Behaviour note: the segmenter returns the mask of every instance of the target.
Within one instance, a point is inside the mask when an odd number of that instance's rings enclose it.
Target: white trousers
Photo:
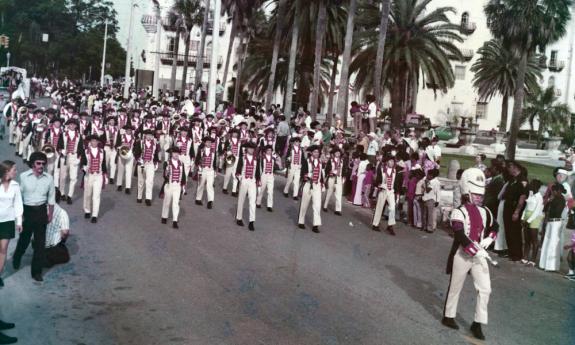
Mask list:
[[[325,199],[323,207],[326,208],[328,207],[332,195],[334,195],[335,201],[335,211],[341,212],[342,208],[342,196],[343,178],[340,176],[332,176],[334,177],[329,177],[327,185],[327,190]]]
[[[125,177],[125,188],[130,190],[131,186],[133,173],[133,167],[134,161],[133,157],[128,159],[124,159],[120,158],[118,161],[118,173],[116,182],[117,186],[122,186]]]
[[[52,176],[55,184],[55,187],[59,187],[59,173],[57,165],[60,156],[58,152],[54,152],[54,156],[53,157],[48,159],[46,166],[46,172]]]
[[[274,181],[274,177],[273,173],[269,174],[265,173],[261,175],[260,183],[261,181],[261,187],[259,188],[259,192],[256,201],[257,205],[261,205],[263,196],[263,195],[267,190],[267,207],[273,207],[273,201]]]
[[[71,198],[73,197],[74,191],[78,176],[78,168],[80,160],[75,153],[70,154],[66,154],[66,164],[64,164],[64,159],[62,158],[60,169],[60,182],[59,184],[61,193]],[[68,193],[65,192],[66,180],[69,176],[69,180]]]
[[[92,217],[98,217],[100,205],[102,186],[103,188],[103,182],[104,176],[100,173],[87,173],[84,177],[84,188],[83,207],[85,213],[90,213]]]
[[[237,192],[238,183],[238,179],[234,176],[237,168],[238,160],[237,158],[232,166],[226,166],[224,177],[223,190],[227,190],[228,188],[229,182],[231,178],[232,180],[232,191],[233,193]]]
[[[242,179],[240,183],[238,197],[238,204],[236,214],[236,220],[243,220],[243,209],[245,200],[247,195],[248,199],[249,217],[249,222],[255,222],[256,216],[256,201],[257,187],[255,179]]]
[[[310,201],[312,202],[313,220],[313,226],[321,226],[321,210],[322,188],[321,184],[317,183],[313,184],[310,182],[306,182],[303,187],[302,193],[302,197],[300,206],[298,224],[304,224],[306,214]]]
[[[8,127],[8,131],[9,135],[8,134],[9,144],[13,144],[15,143],[16,135],[16,120],[15,122],[12,118]]]
[[[413,205],[413,218],[414,226],[418,228],[421,228],[423,223],[422,222],[422,218],[423,212],[422,207],[423,209],[423,202],[420,197],[416,197],[414,200]]]
[[[504,201],[500,201],[498,207],[497,224],[498,222],[499,227],[499,231],[498,231],[494,246],[494,249],[498,251],[502,250],[506,250],[508,249],[505,234],[504,221],[503,219]]]
[[[474,258],[465,253],[460,247],[454,257],[453,268],[445,305],[444,316],[450,318],[455,318],[457,312],[458,300],[469,270],[472,276],[477,296],[474,321],[483,324],[487,324],[488,320],[488,304],[491,291],[489,268],[486,259],[482,258]]]
[[[162,205],[162,218],[168,218],[169,214],[170,208],[171,207],[173,221],[177,222],[178,220],[180,208],[179,204],[181,195],[182,187],[180,183],[174,182],[170,182],[165,185],[164,190],[164,197]]]
[[[189,179],[190,181],[189,174],[190,172],[193,167],[192,165],[192,161],[189,155],[180,154],[179,159],[180,157],[180,162],[182,162],[184,168],[184,172],[186,177],[186,184],[184,187],[184,192],[187,193],[186,191],[186,187],[188,184]]]
[[[115,178],[116,170],[116,161],[117,151],[116,149],[109,146],[104,146],[104,149],[106,157],[106,162],[105,162],[108,173],[109,178]]]
[[[155,166],[153,162],[146,162],[142,165],[138,165],[137,168],[138,183],[137,184],[138,187],[137,192],[137,199],[142,199],[144,192],[145,188],[145,200],[152,200],[153,186],[154,180]]]
[[[386,202],[388,206],[388,226],[392,226],[396,224],[395,215],[395,207],[396,209],[395,196],[394,191],[390,191],[383,189],[379,191],[373,220],[372,225],[377,227],[380,223],[384,208]]]
[[[540,268],[548,271],[558,271],[560,267],[562,229],[563,221],[554,221],[552,222],[547,222],[544,240],[542,244],[539,265]]]
[[[200,201],[203,197],[204,188],[206,189],[207,201],[209,202],[214,200],[214,185],[215,171],[212,169],[204,169],[201,175],[200,181],[197,188],[196,200]]]
[[[293,182],[293,197],[297,197],[299,192],[300,176],[301,170],[301,166],[299,165],[293,165],[289,168],[287,180],[284,189],[284,194],[290,193],[289,192],[289,188],[292,182]]]
[[[18,151],[18,152],[22,157],[22,158],[27,160],[28,158],[28,153],[29,145],[31,138],[31,133],[30,133],[24,137],[23,136],[19,142]]]

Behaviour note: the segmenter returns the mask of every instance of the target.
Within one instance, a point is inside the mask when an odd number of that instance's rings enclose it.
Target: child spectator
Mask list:
[[[372,188],[373,180],[375,176],[375,169],[374,165],[370,163],[370,164],[367,165],[364,179],[363,184],[363,194],[362,198],[363,202],[362,203],[364,208],[372,208],[371,201],[371,192]]]
[[[543,210],[544,206],[543,201],[543,197],[539,191],[542,185],[541,181],[535,179],[531,181],[529,187],[530,193],[528,198],[526,201],[526,206],[522,218],[523,223],[524,245],[523,253],[524,257],[520,262],[534,266],[538,250],[538,232],[544,218]]]
[[[439,205],[440,197],[440,190],[441,186],[439,181],[437,178],[440,172],[436,169],[431,169],[427,174],[425,189],[422,199],[424,206],[424,214],[423,219],[425,224],[423,228],[428,233],[433,233],[436,228],[436,209]]]
[[[475,163],[476,163],[474,167],[479,169],[484,172],[485,171],[487,167],[484,163],[484,162],[486,159],[486,155],[484,154],[478,154],[475,158]]]

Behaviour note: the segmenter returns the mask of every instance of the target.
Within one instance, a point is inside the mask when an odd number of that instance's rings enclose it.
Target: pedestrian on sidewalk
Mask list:
[[[552,186],[551,199],[545,206],[546,220],[547,221],[546,226],[545,236],[542,244],[539,265],[540,268],[546,271],[558,271],[560,266],[562,230],[563,228],[563,219],[562,215],[566,205],[566,201],[563,195],[566,191],[562,184],[557,183]]]
[[[425,226],[424,227],[424,231],[428,233],[433,233],[436,229],[437,207],[439,206],[441,185],[437,177],[439,174],[439,170],[435,169],[431,169],[427,174],[425,189],[422,199],[424,206],[423,212],[424,214],[423,218]]]
[[[20,233],[22,230],[22,223],[23,207],[21,193],[19,184],[14,179],[17,172],[15,162],[7,160],[0,163],[0,249],[0,274],[2,273],[7,254],[7,250],[10,239],[14,239],[16,228]],[[5,285],[0,276],[0,288]]]
[[[524,256],[521,262],[535,267],[535,263],[539,245],[538,237],[540,228],[544,218],[543,208],[544,209],[543,197],[539,191],[541,187],[541,181],[535,179],[530,182],[529,188],[530,190],[530,195],[526,201],[526,205],[522,219],[523,223],[524,245],[523,254]]]
[[[55,202],[55,190],[53,178],[48,174],[44,170],[47,160],[46,154],[40,152],[33,152],[29,162],[31,169],[25,172],[20,175],[20,184],[23,202],[23,230],[20,235],[16,249],[13,258],[13,266],[15,270],[20,269],[21,259],[29,245],[32,235],[34,235],[33,252],[34,250],[31,268],[31,274],[33,279],[40,282],[43,281],[42,274],[42,270],[45,264],[45,255],[46,229],[47,225],[52,219],[53,209]]]

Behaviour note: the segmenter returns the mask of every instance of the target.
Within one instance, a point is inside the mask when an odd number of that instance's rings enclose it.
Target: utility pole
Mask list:
[[[130,73],[131,50],[133,25],[133,15],[134,9],[137,5],[135,4],[135,0],[131,0],[130,9],[130,15],[128,31],[128,35],[126,51],[125,74],[124,87],[123,98],[128,100],[130,92],[129,92],[131,84]]]
[[[103,87],[104,85],[105,66],[106,56],[107,39],[108,33],[108,22],[106,19],[105,26],[104,41],[103,48],[103,52],[101,70],[100,86]]]
[[[160,51],[161,47],[160,43],[161,35],[161,14],[160,5],[158,1],[154,0],[156,7],[156,23],[157,27],[156,34],[156,42],[155,63],[154,74],[153,93],[153,97],[159,98],[159,85],[160,55]]]
[[[210,60],[210,70],[208,86],[208,98],[207,102],[206,113],[216,110],[215,97],[217,73],[218,42],[219,38],[219,26],[221,6],[221,0],[215,0],[214,12],[213,16],[212,43],[212,48]]]

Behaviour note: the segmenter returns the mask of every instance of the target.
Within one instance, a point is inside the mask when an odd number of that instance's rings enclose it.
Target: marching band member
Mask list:
[[[398,178],[396,180],[397,173],[395,165],[395,157],[389,156],[384,162],[379,164],[375,181],[375,187],[379,190],[378,195],[377,202],[372,223],[372,229],[375,231],[380,231],[379,225],[386,202],[388,207],[388,225],[386,229],[391,235],[395,235],[393,227],[396,222],[395,218],[396,202],[396,191],[398,187],[400,187],[402,180]]]
[[[186,182],[186,176],[184,166],[179,157],[180,150],[177,146],[170,148],[170,159],[166,162],[164,162],[164,174],[163,197],[161,221],[162,224],[166,224],[169,213],[171,207],[173,221],[172,225],[175,229],[179,228],[178,223],[178,219],[180,207],[179,204],[182,191],[184,189]]]
[[[239,138],[239,131],[235,129],[231,129],[229,132],[229,137],[226,141],[224,150],[226,161],[230,157],[234,157],[234,161],[233,164],[226,165],[222,192],[225,194],[228,194],[228,187],[230,179],[235,175],[237,169],[237,165],[239,161],[239,157],[241,152],[242,146],[241,142]],[[232,196],[237,196],[238,192],[237,193],[238,181],[236,178],[233,178],[232,183]]]
[[[139,109],[135,109],[133,110],[132,110],[130,118],[130,123],[136,132],[135,134],[137,137],[139,133],[137,131],[139,128],[141,124],[142,120],[140,116],[140,111]]]
[[[106,152],[100,146],[100,137],[96,135],[91,135],[87,137],[89,144],[85,151],[81,157],[81,163],[84,174],[84,189],[83,206],[86,220],[87,219],[91,218],[91,223],[97,223],[97,219],[99,212],[101,196],[101,192],[104,186],[107,182]]]
[[[214,114],[212,113],[207,113],[203,122],[204,134],[204,135],[208,135],[207,133],[210,129],[211,128],[216,126],[216,122],[214,120]]]
[[[487,308],[491,290],[490,277],[488,263],[489,255],[486,250],[493,242],[497,235],[498,227],[490,211],[482,205],[485,188],[485,177],[482,171],[476,168],[469,168],[463,172],[460,181],[462,200],[462,205],[451,212],[451,226],[454,232],[454,240],[448,260],[447,273],[451,275],[449,287],[447,293],[442,324],[450,328],[459,329],[455,321],[459,297],[468,273],[472,276],[477,296],[474,321],[471,326],[471,333],[480,340],[485,340],[481,325],[487,324],[488,318]]]
[[[302,200],[301,201],[298,220],[298,227],[301,229],[305,229],[305,218],[310,201],[312,202],[313,220],[313,226],[312,231],[319,234],[319,226],[321,226],[321,209],[322,189],[324,181],[323,173],[324,175],[323,166],[320,157],[321,150],[319,146],[313,145],[308,148],[310,156],[309,158],[303,161],[301,173],[303,180]]]
[[[203,137],[203,143],[200,147],[195,162],[198,172],[199,181],[196,194],[196,205],[202,205],[202,201],[204,189],[206,189],[207,199],[207,208],[211,210],[214,199],[214,182],[217,158],[217,151],[213,148],[212,143],[215,141],[209,136]]]
[[[63,195],[62,200],[66,200],[68,204],[72,204],[72,199],[78,175],[78,167],[80,163],[80,159],[84,150],[84,146],[83,139],[77,128],[79,123],[74,119],[70,119],[66,123],[67,128],[60,138],[58,145],[58,149],[60,152],[60,179],[59,183],[60,191]],[[69,179],[68,193],[66,194],[65,184],[68,177]]]
[[[240,152],[240,154],[236,170],[236,177],[238,178],[240,186],[239,187],[238,204],[236,212],[236,223],[240,226],[244,226],[243,219],[243,209],[245,200],[247,194],[249,209],[249,224],[248,228],[250,231],[254,231],[254,224],[256,216],[256,204],[257,184],[260,178],[259,173],[261,172],[257,168],[257,160],[254,154],[256,146],[252,142],[247,142],[243,144],[244,152]]]
[[[186,176],[190,176],[190,172],[192,171],[193,157],[195,160],[194,152],[199,152],[194,150],[192,139],[189,138],[189,128],[185,127],[181,127],[179,130],[179,133],[177,137],[174,141],[174,146],[180,148],[180,153],[179,157],[183,164]],[[187,194],[186,188],[184,188],[184,194]]]
[[[262,147],[262,153],[260,158],[258,162],[258,168],[260,172],[260,178],[258,182],[259,192],[257,196],[256,205],[257,208],[261,208],[261,204],[263,195],[267,189],[267,211],[272,212],[273,210],[273,202],[274,180],[274,175],[273,171],[275,159],[275,155],[273,152],[273,147],[269,145]]]
[[[119,129],[123,129],[126,125],[130,124],[130,120],[128,115],[127,114],[127,110],[123,107],[118,110],[117,123]]]
[[[150,129],[143,130],[143,137],[137,141],[134,146],[134,156],[137,163],[137,175],[138,179],[137,186],[137,202],[141,204],[145,189],[145,202],[147,206],[151,206],[155,170],[157,169],[159,158],[158,154],[159,148],[156,140],[154,137],[154,132]]]
[[[18,112],[19,106],[21,99],[17,97],[15,97],[4,107],[3,112],[4,115],[8,121],[7,126],[8,124],[8,136],[9,140],[8,141],[10,145],[15,145],[16,129],[16,125],[18,124],[19,116]]]
[[[116,117],[110,116],[105,120],[106,124],[104,128],[101,141],[104,143],[104,147],[106,162],[106,167],[108,172],[109,180],[109,184],[114,184],[114,180],[116,171],[117,157],[117,151],[116,147],[119,136],[118,135],[118,130],[116,124]]]
[[[246,142],[250,141],[251,137],[248,127],[248,125],[246,121],[242,121],[239,123],[240,131],[240,136],[239,136],[242,143],[242,144]]]
[[[136,135],[138,138],[142,138],[143,136],[144,131],[149,130],[153,132],[154,132],[156,125],[154,116],[150,114],[149,114],[144,117],[144,121],[141,124],[137,131]]]
[[[59,172],[58,165],[60,153],[57,149],[60,138],[63,134],[63,130],[61,126],[62,122],[60,118],[54,117],[49,124],[51,124],[45,134],[45,145],[50,145],[50,148],[53,152],[53,157],[48,159],[46,169],[47,173],[53,176],[56,190],[59,190]]]
[[[269,127],[264,130],[264,136],[259,140],[258,151],[259,151],[263,152],[265,147],[270,146],[272,147],[272,153],[275,152],[275,131],[273,128]]]
[[[332,149],[331,154],[332,157],[327,161],[325,172],[327,177],[327,191],[323,207],[323,209],[326,213],[331,198],[333,193],[335,200],[335,214],[341,217],[342,206],[341,199],[342,201],[342,196],[344,180],[343,176],[348,175],[344,171],[346,166],[342,157],[341,158],[342,153],[337,146]]]
[[[133,128],[129,123],[122,128],[124,133],[118,132],[118,137],[116,140],[116,148],[118,152],[119,159],[118,160],[117,191],[122,191],[122,188],[125,187],[125,194],[131,194],[131,187],[134,161],[133,152],[133,148],[135,140],[135,137],[133,133]],[[125,186],[124,183],[124,178],[125,180]]]
[[[78,115],[80,115],[79,125],[79,131],[82,137],[82,139],[85,139],[87,135],[89,135],[90,131],[89,133],[90,122],[88,118],[88,113],[86,112],[82,112]]]
[[[99,137],[101,137],[104,133],[104,124],[102,120],[102,113],[98,112],[94,112],[92,116],[92,120],[89,125],[88,133],[91,135],[95,135]]]
[[[168,150],[172,145],[172,139],[170,135],[171,131],[171,123],[170,118],[168,112],[163,112],[161,119],[157,123],[156,127],[156,131],[160,131],[161,132],[159,137],[160,153],[162,161],[167,162],[169,158]]]
[[[301,171],[302,163],[305,159],[303,150],[300,145],[301,141],[300,137],[294,137],[290,140],[291,142],[291,146],[287,154],[287,159],[286,164],[288,169],[287,174],[287,180],[284,188],[283,193],[285,197],[289,197],[289,188],[293,181],[293,199],[298,200],[299,189],[300,185]]]

